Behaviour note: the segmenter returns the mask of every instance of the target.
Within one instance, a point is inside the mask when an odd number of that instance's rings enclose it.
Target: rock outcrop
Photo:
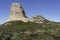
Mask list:
[[[29,21],[28,20],[27,16],[26,16],[24,11],[21,5],[22,4],[17,3],[13,3],[11,6],[10,15],[8,21],[12,21],[19,20],[25,22]]]
[[[33,18],[28,18],[25,13],[20,3],[13,3],[11,6],[10,15],[8,21],[8,22],[11,21],[15,21],[20,20],[18,21],[29,22],[27,21],[38,23],[44,23],[42,22],[46,19],[40,15],[32,17]]]
[[[43,16],[39,15],[35,16],[34,16],[31,18],[32,22],[39,23],[43,23],[43,22],[45,19]]]

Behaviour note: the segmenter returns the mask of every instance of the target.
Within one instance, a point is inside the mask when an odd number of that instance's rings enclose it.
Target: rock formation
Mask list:
[[[45,19],[43,16],[39,15],[35,16],[34,16],[31,18],[32,22],[39,23],[43,23],[43,22]]]
[[[24,11],[21,5],[22,4],[17,3],[13,3],[11,6],[10,15],[8,21],[11,21],[20,20],[24,22],[27,22],[28,21],[27,16],[26,16]]]
[[[8,21],[13,21],[20,20],[18,21],[29,22],[27,21],[38,23],[42,23],[42,22],[44,19],[44,17],[40,16],[41,15],[33,17],[30,19],[31,18],[27,18],[27,16],[26,16],[24,11],[21,5],[22,4],[17,3],[13,3],[11,6],[10,15]]]

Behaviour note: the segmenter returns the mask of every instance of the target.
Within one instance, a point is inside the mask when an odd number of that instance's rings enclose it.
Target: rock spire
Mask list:
[[[26,16],[24,11],[20,3],[12,3],[11,7],[10,14],[8,21],[12,21],[19,20],[26,22],[28,21],[27,16]]]

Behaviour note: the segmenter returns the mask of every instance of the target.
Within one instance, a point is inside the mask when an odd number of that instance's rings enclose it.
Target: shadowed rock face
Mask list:
[[[26,21],[28,20],[26,15],[25,14],[25,13],[22,7],[19,3],[13,3],[11,6],[10,15],[8,21],[20,20],[25,22]]]

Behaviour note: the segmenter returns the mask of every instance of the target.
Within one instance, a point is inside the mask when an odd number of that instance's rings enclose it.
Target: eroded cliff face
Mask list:
[[[8,21],[12,21],[19,20],[25,22],[29,21],[28,20],[27,16],[26,16],[24,11],[21,5],[22,4],[16,3],[12,3],[11,7],[10,14]]]

